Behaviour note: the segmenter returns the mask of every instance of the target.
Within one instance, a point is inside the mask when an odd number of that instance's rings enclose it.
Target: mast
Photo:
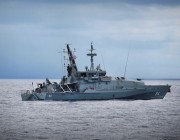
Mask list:
[[[126,62],[124,74],[124,79],[126,75],[126,71],[128,62],[130,50],[132,48],[129,48],[127,57]]]
[[[90,71],[94,71],[94,68],[93,57],[96,56],[98,55],[96,53],[92,53],[94,52],[92,51],[96,49],[93,49],[93,45],[91,41],[91,46],[90,53],[89,53],[86,55],[91,57],[90,61],[91,61]]]

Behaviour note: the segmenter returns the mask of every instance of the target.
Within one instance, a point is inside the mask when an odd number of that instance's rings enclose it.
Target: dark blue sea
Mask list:
[[[172,85],[171,92],[166,95],[164,99],[156,100],[133,100],[135,101],[121,100],[95,101],[78,101],[74,102],[64,101],[21,101],[20,90],[27,89],[32,89],[32,82],[36,83],[44,81],[42,80],[1,80],[0,81],[0,140],[66,140],[130,140],[180,140],[180,80],[146,80],[146,84],[168,84]]]

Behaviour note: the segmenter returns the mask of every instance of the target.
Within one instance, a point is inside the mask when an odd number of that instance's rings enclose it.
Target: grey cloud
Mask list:
[[[139,55],[139,60],[142,64],[132,62],[137,65],[137,68],[143,67],[146,61],[142,60],[148,54],[151,59],[149,60],[151,64],[161,64],[161,60],[168,65],[170,61],[175,68],[178,63],[174,63],[174,60],[179,60],[179,41],[180,17],[179,15],[180,7],[174,7],[174,5],[179,5],[179,2],[163,0],[163,1],[158,0],[154,1],[130,0],[109,1],[105,0],[91,1],[66,1],[44,0],[20,1],[16,0],[8,1],[0,2],[0,57],[4,56],[0,61],[3,65],[7,61],[10,66],[12,62],[7,59],[8,55],[12,53],[11,58],[16,58],[14,65],[17,63],[20,67],[25,67],[27,64],[21,63],[20,55],[27,55],[31,52],[34,56],[24,57],[24,61],[30,62],[27,65],[33,68],[34,64],[45,62],[47,65],[52,64],[54,65],[59,64],[59,58],[55,59],[53,55],[57,53],[65,43],[73,43],[72,47],[75,47],[79,52],[78,59],[83,60],[80,65],[83,69],[86,64],[84,60],[85,55],[81,50],[87,50],[91,41],[93,41],[95,48],[103,50],[106,55],[107,67],[112,74],[118,74],[120,73],[112,70],[117,68],[110,66],[113,61],[115,52],[120,59],[125,59],[119,64],[124,64],[126,56],[122,57],[122,55],[127,54],[127,50],[131,45],[134,56],[134,61]],[[6,75],[6,70],[11,68],[7,67],[2,71],[2,75]],[[41,60],[36,61],[40,52],[41,54]],[[164,54],[170,54],[171,51],[171,54],[169,60]],[[18,50],[20,54],[14,54],[14,50]],[[157,71],[162,73],[160,66]],[[159,60],[159,54],[164,57]],[[42,69],[36,72],[41,74]],[[179,72],[175,74],[179,77]],[[163,60],[166,57],[167,62]],[[46,76],[48,72],[44,71]]]
[[[178,6],[180,5],[180,1],[178,0],[88,0],[90,1],[86,0],[30,0],[32,1],[26,0],[22,0],[24,1],[18,0],[6,0],[6,2],[20,2],[29,4],[33,3],[37,3],[44,4],[42,3],[53,4],[51,3],[56,4],[60,3],[63,4],[90,4],[95,3],[93,4],[100,3],[98,4],[113,3],[121,3],[119,4],[123,3],[137,5],[154,5],[171,6]]]

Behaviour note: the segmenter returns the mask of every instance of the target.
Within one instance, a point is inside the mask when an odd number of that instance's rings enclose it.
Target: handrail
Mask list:
[[[64,93],[65,91],[61,85],[60,83],[60,86],[63,91]]]
[[[66,85],[68,87],[69,91],[73,92],[72,91],[69,87],[70,86]]]

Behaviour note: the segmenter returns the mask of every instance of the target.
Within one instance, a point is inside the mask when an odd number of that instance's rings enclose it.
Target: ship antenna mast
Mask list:
[[[96,56],[98,55],[96,53],[92,53],[94,52],[92,51],[96,49],[93,49],[93,42],[91,42],[91,46],[90,53],[89,53],[86,55],[91,57],[90,61],[91,61],[90,71],[94,71],[94,68],[93,57]]]
[[[128,53],[126,61],[125,69],[124,74],[124,78],[125,78],[127,66],[129,57],[131,47],[129,47]]]

